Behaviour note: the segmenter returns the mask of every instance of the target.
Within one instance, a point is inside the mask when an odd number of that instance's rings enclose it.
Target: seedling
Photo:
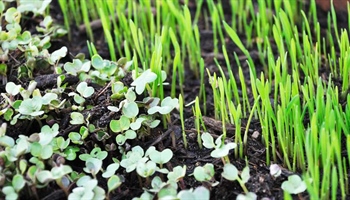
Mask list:
[[[210,163],[208,163],[203,166],[200,166],[196,167],[193,173],[194,176],[196,180],[202,182],[206,182],[210,183],[211,186],[215,186],[219,184],[219,182],[213,182],[215,181],[214,174],[215,174],[214,165]]]
[[[152,161],[160,165],[160,168],[163,168],[163,164],[164,164],[170,161],[170,160],[173,156],[173,152],[169,149],[165,149],[161,152],[157,151],[154,147],[150,147],[147,151],[146,153]]]
[[[105,151],[101,150],[101,148],[100,147],[96,147],[89,153],[91,154],[83,154],[79,155],[79,157],[82,161],[86,161],[90,158],[95,158],[102,161],[103,160],[107,157],[108,153]]]
[[[152,176],[155,172],[157,168],[156,163],[152,161],[142,162],[141,160],[137,165],[136,170],[138,174],[139,175],[144,178],[146,178],[146,179],[148,183],[148,177]]]
[[[201,136],[203,143],[204,147],[205,147],[209,149],[215,148],[214,149],[211,153],[211,156],[215,158],[221,158],[223,159],[223,163],[230,163],[228,156],[229,151],[237,146],[235,143],[230,142],[226,144],[222,142],[222,135],[217,138],[214,143],[213,137],[207,132],[204,132]]]
[[[306,185],[304,181],[299,177],[301,176],[296,175],[292,175],[288,177],[288,180],[283,182],[281,186],[281,187],[284,191],[289,193],[292,194],[298,194],[304,192],[306,189]]]
[[[73,61],[72,63],[68,62],[64,64],[64,68],[68,73],[73,75],[77,75],[83,72],[87,72],[89,71],[91,66],[91,62],[89,61],[82,61],[79,59],[73,59]]]
[[[39,182],[47,184],[48,183],[53,180],[56,180],[57,182],[61,181],[64,176],[72,172],[72,168],[69,166],[65,165],[62,165],[54,167],[49,171],[50,170],[43,170],[37,173],[37,175],[36,175]]]
[[[198,200],[209,200],[210,198],[210,193],[208,189],[202,186],[201,186],[197,188],[193,190],[194,189],[187,190],[183,190],[178,193],[177,197],[181,200],[191,199]]]
[[[241,173],[240,177],[239,177],[237,168],[232,164],[230,163],[226,163],[224,166],[224,171],[222,172],[222,176],[226,179],[232,181],[233,181],[237,180],[244,191],[246,193],[248,193],[248,189],[246,188],[245,183],[249,180],[250,176],[249,171],[249,166],[245,167]]]
[[[98,183],[96,179],[91,179],[91,177],[87,176],[83,176],[76,182],[77,186],[77,187],[72,190],[72,194],[71,192],[68,197],[69,200],[82,199],[105,199],[105,192],[102,188],[97,185]]]
[[[113,159],[114,161],[114,163],[108,165],[105,171],[103,172],[102,177],[107,178],[112,178],[117,170],[119,169],[120,165],[119,161],[115,159]],[[113,180],[115,178],[114,176]],[[120,182],[120,177],[119,180]]]
[[[108,190],[107,197],[109,196],[111,192],[119,187],[122,183],[122,179],[118,176],[117,175],[113,175],[108,179],[107,184]]]
[[[154,73],[149,69],[145,71],[131,83],[131,86],[135,86],[135,89],[136,93],[140,95],[145,89],[147,84],[151,83],[156,80],[157,76],[155,73]]]
[[[70,123],[73,125],[77,125],[84,124],[85,122],[84,116],[81,113],[77,112],[72,112],[70,115],[71,119]]]
[[[127,153],[123,159],[121,160],[120,165],[125,168],[128,173],[133,171],[136,169],[138,162],[144,162],[149,158],[144,158],[144,153],[143,149],[139,146],[134,146],[131,151],[127,152]]]
[[[167,176],[168,180],[174,182],[180,182],[180,186],[183,190],[185,187],[183,180],[183,179],[186,174],[186,168],[187,168],[185,164],[183,167],[179,166],[174,167],[172,172],[169,172]]]

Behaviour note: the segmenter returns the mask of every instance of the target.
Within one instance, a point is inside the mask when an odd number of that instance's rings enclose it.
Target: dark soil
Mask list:
[[[210,157],[210,149],[199,149],[197,142],[195,126],[191,108],[186,108],[185,115],[185,122],[188,144],[188,149],[184,148],[179,117],[179,113],[173,112],[172,117],[173,123],[169,125],[168,129],[156,128],[139,140],[134,140],[127,145],[134,146],[139,145],[146,148],[153,144],[158,150],[169,148],[174,152],[174,156],[167,165],[169,170],[178,165],[187,165],[187,175],[192,173],[195,167],[209,163],[213,163],[216,170],[215,179],[221,183],[215,187],[209,187],[211,192],[211,199],[235,199],[237,195],[243,192],[238,182],[231,182],[221,178],[221,174],[223,165],[221,160]],[[249,191],[256,193],[260,199],[266,197],[270,199],[283,199],[283,192],[280,185],[290,174],[295,173],[284,169],[281,176],[275,179],[269,173],[269,166],[265,163],[266,152],[261,136],[261,126],[258,121],[253,121],[249,127],[248,144],[244,147],[246,151],[246,159],[237,159],[232,150],[229,155],[230,161],[241,171],[248,163],[251,177],[246,185]],[[110,88],[105,88],[91,83],[90,85],[95,87],[96,95],[89,99],[89,104],[94,105],[92,109],[83,112],[84,116],[91,115],[90,122],[97,127],[107,127],[111,119],[119,119],[118,115],[110,113],[106,106],[116,105],[116,102],[111,102],[109,97],[111,93]],[[67,46],[71,56],[67,56],[63,61],[70,61],[73,55],[82,52],[89,58],[86,44],[87,36],[78,32],[78,28],[72,26],[73,41],[68,41],[67,38],[55,39],[52,43],[52,51],[63,46]],[[125,181],[117,191],[112,194],[110,199],[129,199],[140,195],[143,191],[135,172],[127,174],[122,167],[117,172],[125,177]],[[206,30],[204,25],[199,24],[201,35],[201,42],[202,55],[205,61],[205,66],[212,72],[219,72],[214,62],[212,34],[211,30]],[[215,136],[222,133],[221,122],[216,121],[213,116],[214,110],[210,84],[206,82],[207,102],[207,113],[204,121],[209,132]],[[186,103],[193,101],[197,95],[200,87],[199,82],[190,70],[186,70],[186,82],[181,86],[184,90]],[[222,58],[217,58],[224,70],[231,67],[234,73],[238,69],[231,52],[235,51],[241,59],[241,63],[245,74],[249,80],[249,70],[242,52],[231,42],[227,42],[228,54],[232,55],[231,62],[231,66],[227,66]],[[60,135],[67,137],[69,132],[79,130],[78,126],[69,125],[70,110],[63,110],[53,114],[57,117],[57,121],[60,125]],[[39,124],[20,121],[15,125],[8,128],[9,134],[15,138],[19,134],[36,132],[40,130]],[[108,146],[113,149],[116,137],[111,137],[104,142],[98,141],[94,134],[84,140],[86,145],[80,146],[80,153],[90,152],[94,145],[102,147]],[[65,195],[56,184],[52,183],[47,188],[38,189],[39,199],[66,199]],[[39,88],[44,89],[52,87],[55,83],[56,76],[51,73],[36,72],[35,77]],[[107,46],[104,41],[102,29],[96,29],[95,34],[95,44],[100,55],[105,59],[109,58]],[[186,176],[181,189],[198,187],[200,183],[196,181],[193,176]],[[52,15],[58,22],[62,22],[63,18],[58,5],[55,1],[52,5]],[[263,70],[258,57],[257,49],[251,48],[250,52],[257,68],[257,73]],[[105,167],[112,161],[112,157],[120,158],[121,155],[117,149],[110,151],[104,162]],[[326,32],[327,15],[320,9],[318,17],[324,32]],[[72,166],[73,170],[82,171],[84,163],[78,160],[65,163]],[[228,124],[228,140],[233,140],[235,127]],[[27,85],[29,80],[19,80],[13,75],[9,77],[9,81],[20,82]],[[325,62],[320,70],[327,77],[330,72]],[[175,134],[176,140],[175,146],[172,145],[172,141],[168,130],[172,130]],[[71,76],[67,81],[71,85],[75,85],[79,80]],[[293,197],[297,199],[308,199],[307,192]],[[99,177],[99,185],[106,188],[106,179]],[[345,27],[347,17],[340,17],[339,24]],[[242,119],[242,135],[245,130],[247,119]],[[26,22],[26,28],[31,29],[36,22]],[[190,8],[193,12],[196,9],[193,4]],[[126,84],[131,82],[126,78],[123,80]],[[230,19],[230,13],[225,11],[228,19]],[[170,95],[170,86],[165,88]],[[241,39],[244,44],[245,39],[242,34]],[[282,159],[278,164],[283,167]],[[305,5],[306,12],[309,5]],[[0,90],[5,91],[2,86]],[[203,9],[207,9],[204,4]],[[231,41],[228,37],[227,41]]]

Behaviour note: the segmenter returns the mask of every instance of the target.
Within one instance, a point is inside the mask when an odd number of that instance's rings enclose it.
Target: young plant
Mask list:
[[[209,200],[210,198],[210,193],[208,189],[202,186],[200,186],[193,190],[192,188],[189,190],[183,190],[178,193],[177,196],[180,200],[185,200],[189,199],[198,200]]]
[[[241,176],[239,176],[237,168],[232,164],[230,163],[226,163],[224,166],[222,174],[223,177],[228,180],[233,181],[237,180],[245,193],[247,194],[249,192],[245,185],[245,183],[249,180],[250,176],[249,172],[249,168],[248,166],[244,168],[240,175]]]
[[[292,194],[298,194],[304,192],[306,189],[306,185],[304,181],[299,177],[301,176],[296,175],[292,175],[288,177],[288,180],[283,182],[281,186],[281,187],[284,191],[289,193]]]
[[[98,186],[98,181],[95,179],[91,179],[91,177],[86,175],[82,177],[76,182],[77,187],[75,187],[69,195],[68,198],[68,200],[82,199],[101,199],[101,200],[106,198],[105,190]]]
[[[215,175],[214,165],[210,163],[208,163],[203,166],[199,166],[195,168],[193,174],[196,180],[202,182],[206,182],[210,184],[211,186],[215,186],[219,184],[219,182],[215,181],[214,175]]]
[[[237,147],[237,144],[230,142],[225,144],[222,140],[222,135],[217,138],[214,143],[213,137],[207,132],[204,132],[201,136],[201,138],[203,142],[203,146],[209,149],[215,148],[214,149],[210,155],[215,158],[221,158],[224,164],[226,163],[230,163],[228,156],[229,151]]]

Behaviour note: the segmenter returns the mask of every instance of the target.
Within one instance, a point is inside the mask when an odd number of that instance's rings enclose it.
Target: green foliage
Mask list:
[[[191,199],[196,200],[209,200],[210,198],[210,193],[208,189],[202,186],[201,186],[197,188],[193,190],[194,189],[187,190],[183,190],[178,193],[177,197],[181,200]]]
[[[170,161],[170,160],[173,156],[173,152],[169,149],[165,149],[161,152],[157,151],[154,147],[150,147],[147,151],[146,153],[152,161],[158,164],[160,164],[160,166],[164,166],[162,165],[164,164]]]
[[[287,192],[291,194],[298,194],[304,192],[306,189],[306,185],[304,181],[299,177],[301,176],[296,175],[292,175],[288,177],[288,180],[283,182],[281,186],[282,189]]]
[[[91,66],[91,62],[90,61],[86,61],[84,62],[79,59],[73,59],[73,62],[68,62],[64,64],[64,68],[69,74],[76,75],[83,72],[87,72],[89,71]]]
[[[237,169],[233,164],[229,163],[226,163],[224,166],[222,174],[222,178],[223,177],[228,180],[233,181],[237,180],[244,191],[246,193],[248,193],[248,191],[245,185],[246,181],[247,183],[250,177],[249,171],[249,167],[248,166],[244,168],[240,175],[240,177]]]
[[[84,175],[86,176],[81,177],[77,182],[76,181],[77,187],[72,190],[72,194],[71,192],[68,197],[69,200],[80,199],[105,199],[106,195],[104,190],[96,184],[98,184],[98,181],[95,179],[91,179],[91,177]]]
[[[203,166],[204,167],[200,166],[196,167],[193,173],[193,174],[197,181],[203,182],[204,181],[210,181],[213,177],[215,173],[214,169],[214,165],[210,163],[208,163]]]
[[[230,150],[235,148],[237,145],[234,143],[230,142],[226,144],[222,142],[222,135],[217,138],[214,143],[213,137],[207,132],[206,132],[202,134],[201,137],[203,141],[203,146],[209,149],[215,148],[214,149],[211,153],[211,156],[215,158],[221,158],[227,156]]]
[[[156,74],[149,69],[148,69],[135,79],[131,84],[131,86],[135,86],[135,89],[136,93],[140,95],[140,94],[144,92],[145,89],[147,84],[151,83],[156,80],[157,76]]]

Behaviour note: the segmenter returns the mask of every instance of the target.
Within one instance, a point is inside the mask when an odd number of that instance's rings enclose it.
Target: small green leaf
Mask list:
[[[129,118],[134,118],[138,115],[139,111],[139,109],[137,103],[133,102],[126,102],[123,107],[122,111],[123,115],[124,115]]]
[[[145,178],[153,175],[156,169],[156,167],[157,167],[155,162],[149,161],[147,163],[141,162],[139,162],[136,168],[137,173],[139,174],[137,175],[141,175],[140,176]]]
[[[14,176],[12,180],[12,185],[16,192],[18,192],[24,187],[26,182],[24,178],[21,174],[18,174],[14,175]]]
[[[152,161],[158,164],[163,164],[169,162],[170,160],[173,156],[173,152],[169,149],[165,149],[161,152],[160,152],[156,150],[151,151],[149,156]]]
[[[43,114],[45,112],[40,110],[42,106],[42,98],[38,96],[35,96],[31,99],[27,99],[23,100],[20,106],[19,107],[18,111],[23,115],[29,115],[35,117]]]
[[[52,146],[50,145],[45,145],[47,146],[43,146],[42,151],[40,157],[45,160],[50,158],[52,156],[53,152]]]
[[[201,134],[201,138],[203,142],[203,146],[209,149],[211,149],[215,147],[214,141],[212,136],[207,132],[203,132],[205,133]]]
[[[14,139],[12,137],[5,135],[3,136],[1,136],[0,139],[0,146],[7,147],[13,147],[15,143]]]
[[[52,180],[53,180],[53,178],[51,172],[47,170],[43,170],[43,171],[38,172],[36,176],[37,176],[38,181],[42,183],[46,183]]]
[[[6,186],[2,188],[2,192],[5,194],[6,198],[6,200],[8,199],[10,200],[14,199],[18,199],[18,195],[15,190],[12,186]]]
[[[96,54],[92,56],[91,61],[92,66],[96,69],[99,70],[104,68],[105,64],[101,56],[97,54]]]
[[[113,83],[112,84],[112,93],[115,94],[120,92],[124,90],[124,84],[122,82],[118,81]]]
[[[51,54],[50,58],[52,63],[54,63],[60,59],[66,56],[68,50],[67,47],[64,46],[62,47],[61,48],[57,50],[52,53]]]
[[[72,172],[73,171],[71,167],[68,165],[59,165],[61,166],[56,166],[51,169],[51,173],[54,180],[59,179],[63,177],[63,176],[68,174]]]
[[[133,130],[137,130],[140,129],[140,128],[142,124],[142,122],[146,120],[146,118],[145,118],[139,117],[141,118],[137,118],[134,122],[130,124],[130,128]]]
[[[70,146],[66,148],[64,152],[66,155],[66,159],[72,161],[76,159],[76,152],[80,151],[79,150],[79,148],[74,146],[75,147]]]
[[[140,95],[145,89],[146,85],[147,84],[152,82],[157,79],[157,75],[154,73],[149,69],[145,71],[137,78],[131,83],[131,86],[135,86],[136,93]]]
[[[35,142],[31,144],[31,146],[30,150],[31,154],[35,157],[39,157],[41,154],[42,150],[42,146],[39,144],[41,143]]]
[[[178,166],[174,167],[172,172],[169,172],[167,176],[167,178],[170,180],[168,181],[173,181],[177,182],[179,179],[183,178],[186,174],[186,165],[182,166],[184,167]]]
[[[203,182],[204,181],[210,181],[214,175],[215,173],[214,169],[214,165],[210,163],[208,163],[203,166],[204,167],[200,166],[196,167],[193,173],[193,174],[197,181]]]
[[[64,68],[68,73],[73,75],[77,75],[77,73],[84,72],[88,72],[90,69],[90,65],[91,65],[90,61],[84,62],[84,64],[81,60],[77,59],[73,59],[73,62],[68,62],[64,64]]]
[[[5,89],[7,93],[12,95],[13,96],[17,95],[20,91],[21,87],[21,85],[17,85],[12,82],[8,82],[6,85]]]
[[[120,124],[121,130],[124,130],[122,131],[129,129],[130,125],[130,120],[125,116],[121,116],[120,120]]]
[[[215,158],[221,158],[228,155],[229,151],[237,146],[235,143],[228,143],[226,144],[225,144],[221,146],[217,146],[214,148],[216,149],[211,152],[211,156]],[[221,139],[220,136],[219,138]]]
[[[186,200],[190,199],[193,200],[209,200],[210,198],[210,193],[208,189],[202,186],[200,186],[193,191],[193,189],[187,190],[183,190],[178,193],[177,197],[181,200]]]
[[[133,88],[129,88],[126,94],[125,93],[125,97],[128,101],[129,102],[134,102],[136,99],[136,95],[134,91],[133,92]]]
[[[111,163],[113,164],[109,164],[106,170],[102,175],[102,177],[106,178],[114,176],[115,172],[119,169],[120,165],[119,163]]]
[[[42,98],[42,104],[44,105],[48,105],[52,102],[51,101],[58,99],[58,95],[54,93],[46,93]]]
[[[243,183],[249,182],[248,181],[250,177],[250,173],[249,166],[247,166],[242,170],[241,174],[241,178]]]
[[[83,104],[85,101],[85,99],[78,94],[75,94],[73,98],[76,103],[79,104]]]
[[[11,23],[16,23],[18,24],[20,22],[21,14],[16,8],[12,7],[8,9],[7,10],[5,14],[5,19],[8,23],[13,24]]]
[[[72,112],[70,115],[70,116],[72,120],[69,122],[73,125],[77,125],[82,124],[85,122],[84,117],[81,113],[76,112]]]
[[[90,158],[87,159],[85,163],[86,167],[85,166],[84,171],[88,173],[97,174],[100,170],[102,166],[102,160],[98,160],[100,159],[90,157]]]
[[[282,189],[287,192],[291,194],[298,194],[304,192],[306,189],[306,185],[304,181],[297,175],[292,175],[288,177],[288,181],[284,181],[281,186]]]
[[[129,130],[130,125],[130,121],[127,117],[123,115],[124,116],[121,116],[119,120],[111,120],[110,125],[111,130],[116,133],[127,130],[128,128]]]
[[[236,167],[230,163],[226,163],[223,169],[222,176],[226,179],[231,181],[235,181],[238,177],[238,171]]]
[[[40,137],[39,143],[44,146],[45,145],[49,144],[56,135],[58,135],[59,131],[58,132],[59,126],[56,122],[51,128],[47,125],[46,125],[41,128],[41,132],[39,134],[39,139]]]
[[[154,106],[150,108],[149,107],[148,114],[153,114],[157,112],[158,112],[163,115],[165,114],[169,114],[174,108],[178,107],[178,99],[176,98],[172,99],[171,97],[167,97],[163,99],[161,103],[161,106]]]
[[[110,192],[114,190],[119,187],[122,183],[119,177],[120,176],[114,175],[110,177],[107,182],[108,190],[108,192]]]
[[[80,94],[82,96],[85,98],[87,98],[91,96],[94,92],[94,88],[90,86],[88,86],[86,82],[82,82],[77,86],[77,90]]]

